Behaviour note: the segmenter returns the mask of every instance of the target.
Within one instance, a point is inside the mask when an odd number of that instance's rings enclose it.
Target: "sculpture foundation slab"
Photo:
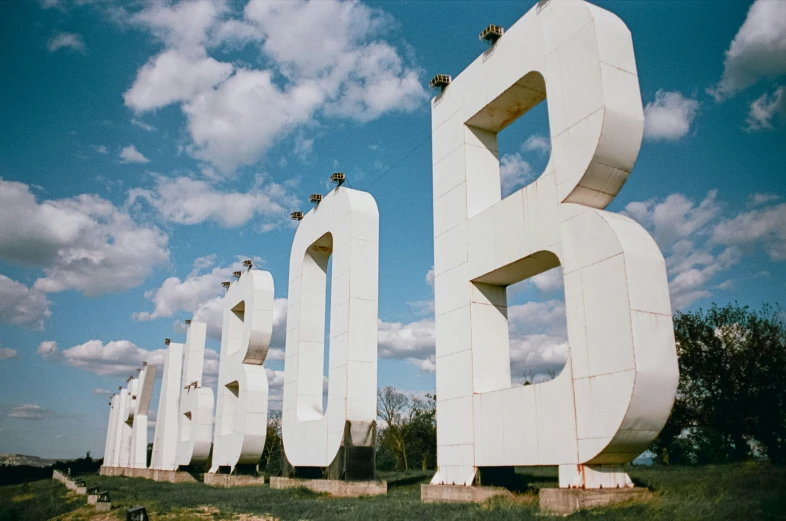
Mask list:
[[[540,508],[543,513],[559,515],[569,515],[579,510],[634,501],[646,501],[652,497],[652,493],[647,488],[594,489],[575,489],[556,488],[552,489],[541,489],[539,494],[540,500]]]
[[[497,496],[512,497],[512,493],[507,489],[500,487],[485,486],[481,487],[457,485],[424,485],[421,485],[421,501],[424,503],[480,503]]]
[[[111,509],[111,503],[109,502],[97,502],[96,504],[95,511],[98,512],[109,512]]]
[[[92,494],[90,495],[88,495],[87,502],[88,505],[96,505],[97,503],[98,495]]]
[[[381,481],[372,481],[354,482],[335,480],[327,480],[321,479],[309,480],[278,477],[270,477],[270,487],[273,489],[281,489],[302,487],[320,493],[326,493],[333,497],[355,497],[385,495],[387,494],[387,482]]]
[[[240,475],[221,474],[211,473],[204,473],[204,484],[212,486],[229,488],[229,487],[252,486],[259,486],[264,485],[265,481],[264,476]]]
[[[183,472],[171,470],[143,469],[139,469],[116,467],[100,467],[100,475],[107,476],[123,476],[127,477],[148,479],[159,482],[179,483],[194,482],[200,481],[195,476],[187,472]]]
[[[77,487],[79,486],[75,487],[75,491],[77,495],[86,495],[87,493],[87,487]]]

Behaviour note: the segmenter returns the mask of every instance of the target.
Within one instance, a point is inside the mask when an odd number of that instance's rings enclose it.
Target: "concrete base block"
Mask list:
[[[493,497],[499,496],[512,497],[512,493],[508,490],[501,487],[485,486],[478,487],[474,486],[450,485],[437,485],[425,484],[421,486],[421,501],[424,503],[481,503]]]
[[[217,487],[222,487],[257,486],[264,485],[265,481],[264,476],[238,475],[211,473],[204,473],[204,484]]]
[[[95,506],[95,511],[98,512],[109,512],[111,509],[111,503],[109,502],[97,502]]]
[[[172,470],[166,470],[114,467],[105,467],[101,466],[99,474],[105,476],[121,476],[148,479],[155,481],[162,482],[177,483],[196,482],[199,480],[188,472],[183,472]]]
[[[548,488],[539,490],[540,508],[542,512],[559,515],[568,515],[582,509],[604,506],[630,501],[639,501],[646,500],[652,497],[651,492],[645,488],[583,489]]]
[[[96,505],[97,503],[98,495],[92,494],[87,496],[87,504],[90,505]]]
[[[75,487],[75,489],[74,489],[77,495],[86,495],[87,493],[87,487]]]
[[[326,493],[333,497],[354,497],[383,495],[387,495],[387,483],[382,481],[369,481],[355,482],[335,480],[319,479],[310,480],[306,479],[298,479],[279,477],[270,477],[270,487],[274,489],[281,489],[302,487],[320,493]]]

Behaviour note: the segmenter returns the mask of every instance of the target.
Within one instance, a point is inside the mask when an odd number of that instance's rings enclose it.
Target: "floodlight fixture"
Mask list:
[[[231,284],[231,282],[229,281],[226,281],[222,282],[222,287],[227,288],[229,288]]]
[[[143,361],[142,363],[142,367],[146,367],[148,364],[148,362],[147,361]]]
[[[311,194],[309,198],[309,203],[314,203],[318,205],[321,201],[323,197],[321,194]]]
[[[504,28],[497,25],[491,24],[482,31],[479,36],[479,39],[488,43],[492,46],[504,33]]]
[[[292,220],[300,221],[302,220],[304,216],[303,212],[297,211],[293,212],[291,212],[290,216]]]
[[[169,344],[170,346],[171,340],[169,338],[165,338],[164,343],[164,344],[168,346]]]
[[[243,266],[249,268],[247,269],[251,269],[253,265],[253,263],[251,259],[248,259],[243,261]]]
[[[238,279],[239,279],[242,273],[241,271],[234,271],[233,274],[234,277]]]
[[[331,182],[335,183],[339,186],[340,186],[345,182],[346,178],[345,173],[341,172],[336,172],[331,175],[330,180]]]
[[[186,325],[191,325],[192,320],[190,319],[186,319],[185,322]]]
[[[439,89],[443,91],[447,86],[451,83],[452,79],[450,75],[441,74],[437,74],[429,83],[429,88],[434,89]]]

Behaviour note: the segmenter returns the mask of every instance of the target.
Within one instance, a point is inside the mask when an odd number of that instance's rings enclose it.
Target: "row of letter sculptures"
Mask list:
[[[624,184],[637,158],[643,134],[643,113],[631,36],[625,24],[611,13],[582,1],[555,0],[539,2],[432,100],[432,117],[437,426],[437,469],[432,485],[485,485],[484,471],[535,465],[558,465],[560,488],[609,488],[633,486],[620,467],[644,451],[666,422],[676,393],[678,373],[665,262],[649,233],[627,217],[604,211]],[[352,480],[374,480],[376,411],[379,219],[376,203],[369,193],[338,186],[301,220],[293,242],[290,259],[282,421],[285,475],[321,476]],[[263,365],[271,340],[274,290],[271,273],[250,269],[228,288],[225,300],[215,424],[213,429],[213,390],[201,386],[206,325],[192,321],[185,346],[170,342],[164,365],[151,468],[165,470],[207,464],[213,444],[209,472],[232,472],[258,462],[265,444],[269,386]],[[511,385],[506,287],[558,266],[563,268],[569,354],[564,370],[551,382],[528,386]],[[544,173],[534,182],[502,199],[497,134],[547,97],[552,154]],[[111,400],[105,466],[145,467],[147,411],[156,370],[149,365]],[[323,409],[326,278],[332,257],[327,406]]]

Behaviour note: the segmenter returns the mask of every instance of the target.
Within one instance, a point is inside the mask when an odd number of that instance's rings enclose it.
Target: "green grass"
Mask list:
[[[176,484],[158,483],[141,479],[85,476],[88,486],[98,486],[111,492],[114,519],[124,519],[125,509],[136,504],[145,505],[153,520],[240,520],[243,513],[270,517],[286,521],[317,520],[367,521],[378,520],[525,520],[540,517],[535,493],[539,488],[556,486],[556,468],[529,468],[519,470],[530,487],[530,493],[519,495],[513,501],[496,499],[480,505],[421,504],[420,499],[420,483],[427,482],[432,472],[390,473],[380,475],[390,483],[387,497],[352,499],[333,499],[303,490],[273,490],[266,486],[229,489],[212,488],[199,483]],[[786,520],[786,469],[756,464],[702,467],[629,467],[629,474],[639,486],[648,486],[654,493],[654,499],[645,503],[595,509],[575,514],[570,518],[607,520],[624,519],[677,521],[682,520]],[[90,519],[91,510],[85,507],[86,499],[67,494],[64,486],[51,480],[0,488],[0,521],[37,521],[65,516],[59,519]]]

